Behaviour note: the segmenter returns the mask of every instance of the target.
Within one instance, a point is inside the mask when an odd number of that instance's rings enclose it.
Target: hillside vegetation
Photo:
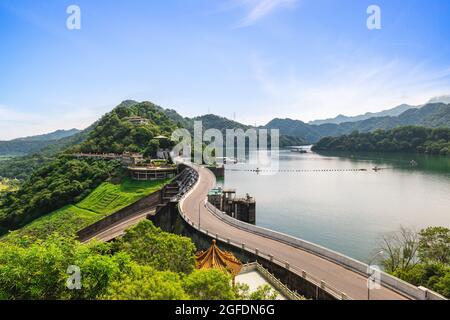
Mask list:
[[[265,126],[267,128],[279,128],[281,134],[302,138],[311,143],[315,143],[322,138],[332,136],[347,135],[355,131],[363,132],[371,132],[380,129],[388,130],[404,126],[422,126],[432,128],[439,128],[441,127],[450,128],[450,105],[442,103],[432,103],[419,108],[409,109],[397,116],[373,117],[367,120],[352,122],[348,122],[337,124],[328,123],[320,125],[309,125],[299,120],[285,119],[274,119]]]
[[[337,137],[327,137],[322,139],[312,147],[314,151],[346,151],[369,152],[408,152],[446,155],[450,155],[450,128],[432,129],[421,127],[410,126],[387,130],[377,130],[371,133],[360,133],[356,131],[349,135],[344,135]]]
[[[8,160],[0,162],[0,177],[24,179],[19,191],[7,193],[0,198],[0,235],[5,233],[9,230],[15,230],[48,213],[78,202],[90,194],[92,190],[104,182],[114,177],[123,175],[120,163],[113,161],[107,161],[84,159],[76,159],[63,155],[76,152],[101,153],[143,152],[149,155],[155,153],[159,146],[159,141],[153,138],[161,134],[170,136],[172,131],[177,128],[177,124],[165,115],[160,108],[149,102],[137,103],[130,101],[125,101],[87,129],[74,135],[61,139],[38,154],[22,158]],[[138,116],[146,119],[147,123],[140,125],[135,125],[126,120],[130,116]]]
[[[69,150],[71,152],[100,153],[147,152],[152,153],[158,146],[158,140],[153,139],[159,135],[164,135],[170,137],[173,131],[177,128],[177,124],[168,117],[155,105],[149,102],[137,103],[124,102],[109,113],[102,117],[90,133],[85,141]],[[138,116],[147,120],[146,124],[135,125],[129,122],[126,118],[133,116]]]
[[[16,139],[9,141],[0,141],[0,155],[26,155],[40,151],[46,147],[55,143],[55,141],[72,136],[80,132],[79,130],[75,129],[69,130],[60,130],[47,134]]]
[[[13,239],[21,239],[26,237],[30,240],[45,239],[55,233],[66,236],[72,236],[78,231],[117,211],[132,204],[137,201],[161,189],[169,180],[147,181],[135,181],[127,178],[120,183],[116,184],[109,182],[104,182],[90,193],[85,199],[73,205],[69,205],[37,219],[24,227],[5,236],[2,240],[10,241]]]
[[[55,160],[39,168],[23,183],[18,191],[7,193],[0,198],[0,234],[22,227],[33,220],[45,214],[66,206],[66,205],[75,203],[87,196],[90,192],[104,181],[118,174],[120,166],[118,162],[113,161],[89,160],[77,160],[64,157],[60,157]]]
[[[144,221],[126,233],[123,240],[113,244],[107,243],[96,243],[82,244],[70,238],[55,235],[43,241],[31,242],[0,242],[0,300],[85,300],[104,299],[113,300],[136,299],[159,300],[188,299],[235,299],[239,297],[232,286],[230,274],[217,270],[195,270],[195,247],[191,239],[163,232],[148,221]],[[82,272],[82,283],[76,291],[67,288],[68,275],[67,270],[69,265],[78,266]]]

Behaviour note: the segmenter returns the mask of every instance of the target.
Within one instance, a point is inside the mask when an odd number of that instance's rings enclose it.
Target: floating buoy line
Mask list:
[[[387,167],[381,168],[379,167],[375,167],[371,169],[366,168],[350,169],[262,169],[258,168],[254,169],[229,168],[225,168],[225,171],[238,172],[243,172],[266,173],[299,173],[322,172],[366,172],[371,171],[378,172],[378,171],[394,169],[399,168],[407,168],[407,166],[402,167]]]

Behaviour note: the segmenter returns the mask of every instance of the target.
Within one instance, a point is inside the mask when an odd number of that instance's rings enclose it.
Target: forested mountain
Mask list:
[[[384,117],[389,116],[393,117],[398,116],[407,110],[414,108],[418,108],[413,106],[405,104],[403,104],[390,109],[379,112],[371,113],[373,112],[368,112],[363,115],[353,116],[338,115],[337,117],[323,120],[317,120],[308,122],[308,124],[313,125],[319,125],[328,123],[335,124],[339,124],[347,122],[353,122],[365,120],[375,117]]]
[[[449,104],[450,102],[450,95],[442,95],[444,96],[435,97],[431,99],[430,99],[428,103],[442,103]]]
[[[379,129],[383,129],[387,130],[403,126],[418,125],[433,128],[446,127],[450,127],[450,105],[441,103],[432,103],[417,109],[410,109],[395,117],[376,117],[361,121],[336,124],[310,125],[298,120],[286,119],[275,119],[268,123],[265,127],[270,128],[278,128],[282,134],[303,138],[309,142],[314,143],[325,137],[349,134],[354,131],[365,132],[370,132]]]
[[[46,134],[39,135],[20,138],[15,139],[14,141],[41,141],[58,140],[67,137],[71,136],[80,132],[80,130],[73,128],[75,129],[65,130],[59,130]]]
[[[168,117],[156,106],[148,102],[138,103],[125,101],[103,117],[89,128],[73,136],[58,140],[58,143],[33,156],[9,160],[4,162],[8,165],[10,161],[20,167],[8,167],[9,171],[17,169],[19,177],[28,166],[32,172],[30,176],[25,175],[23,183],[19,191],[5,194],[0,197],[0,234],[20,227],[43,215],[80,200],[88,194],[102,182],[113,177],[121,174],[120,165],[114,161],[81,159],[74,159],[67,154],[79,151],[100,153],[134,151],[145,152],[149,148],[157,148],[154,137],[161,134],[169,136],[173,130],[177,128],[177,124]],[[134,116],[141,117],[144,122],[133,124],[129,118]]]
[[[95,125],[92,125],[84,130],[73,135],[53,141],[33,154],[15,157],[4,161],[0,161],[0,177],[14,179],[24,180],[32,174],[36,169],[45,164],[51,162],[55,155],[67,149],[84,141]]]
[[[153,152],[158,146],[159,140],[153,139],[159,135],[170,137],[173,131],[178,128],[178,124],[171,119],[157,106],[149,102],[137,103],[133,101],[125,101],[101,118],[82,143],[70,148],[69,152],[102,153],[144,152]],[[144,121],[139,124],[134,124],[130,121],[129,117],[139,117]]]
[[[322,139],[313,146],[313,151],[344,151],[367,152],[408,152],[434,154],[446,155],[450,155],[450,128],[444,128],[432,129],[423,127],[407,126],[389,130],[383,130],[379,129],[369,133],[364,133],[354,132],[348,135],[344,135],[337,137],[327,137]]]
[[[59,140],[68,138],[77,134],[81,131],[77,129],[72,129],[70,130],[58,130],[54,132],[47,134],[40,135],[21,138],[16,139],[8,141],[0,141],[0,155],[25,155],[40,151],[41,150],[46,147],[56,143]]]

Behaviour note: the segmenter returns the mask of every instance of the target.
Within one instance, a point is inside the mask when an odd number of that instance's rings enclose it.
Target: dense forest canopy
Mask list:
[[[80,144],[73,147],[70,151],[73,152],[98,153],[116,153],[120,154],[124,152],[145,152],[148,147],[154,148],[154,138],[159,135],[170,137],[173,131],[179,126],[167,116],[156,106],[149,102],[131,104],[121,104],[112,111],[101,118],[95,127],[89,134],[86,140]],[[126,118],[136,116],[146,119],[146,123],[138,124],[132,123]]]
[[[58,130],[54,132],[47,134],[35,136],[16,139],[9,141],[0,141],[0,155],[25,155],[37,152],[51,145],[55,144],[59,140],[70,137],[79,133],[80,131],[76,129],[69,130]]]
[[[440,155],[450,155],[450,128],[441,128],[433,129],[422,127],[410,126],[388,130],[377,130],[371,133],[361,133],[356,131],[348,135],[344,135],[337,137],[327,137],[322,139],[312,147],[314,151],[344,151],[367,152],[405,152],[422,153]]]
[[[331,123],[327,123],[319,125],[313,125],[307,124],[299,120],[287,119],[275,119],[269,122],[265,127],[268,128],[279,128],[281,134],[302,138],[311,143],[316,143],[322,138],[332,136],[347,135],[355,131],[364,132],[372,132],[378,129],[389,130],[404,126],[422,126],[432,128],[450,128],[450,105],[442,103],[431,103],[418,108],[409,109],[397,116],[374,117],[364,120],[353,122],[346,122],[338,124]]]
[[[122,240],[113,244],[92,242],[88,244],[82,244],[72,239],[55,234],[44,241],[28,242],[26,238],[16,242],[0,241],[0,299],[88,299],[201,299],[233,299],[238,298],[237,292],[233,291],[229,274],[216,270],[195,270],[195,247],[190,239],[163,232],[154,226],[150,221],[146,220],[127,232]],[[67,287],[68,274],[67,269],[69,265],[77,266],[81,272],[81,287],[71,289]]]
[[[83,160],[72,159],[68,157],[61,156],[39,168],[23,183],[18,191],[5,193],[0,198],[0,235],[8,231],[21,227],[35,219],[54,210],[64,207],[65,205],[75,203],[83,198],[102,182],[110,178],[118,173],[120,168],[120,163],[113,161],[91,160],[87,159]]]
[[[450,299],[450,229],[442,227],[429,227],[418,232],[402,227],[398,231],[384,235],[382,238],[380,247],[383,251],[383,257],[381,263],[385,270],[397,277],[417,286],[423,286],[444,296]]]

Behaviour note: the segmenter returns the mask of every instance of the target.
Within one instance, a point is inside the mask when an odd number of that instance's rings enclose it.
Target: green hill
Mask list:
[[[286,119],[274,119],[264,127],[272,129],[280,129],[280,134],[303,138],[309,142],[314,143],[325,137],[349,134],[354,131],[365,132],[371,132],[378,129],[388,130],[404,126],[423,126],[433,128],[446,127],[450,127],[450,105],[442,103],[432,103],[419,108],[415,108],[409,109],[398,116],[373,117],[362,121],[348,122],[337,124],[328,123],[319,125],[310,125],[298,120]]]
[[[0,155],[14,155],[14,156],[31,154],[32,153],[37,152],[53,144],[57,143],[57,141],[61,139],[70,137],[80,132],[80,130],[74,129],[69,130],[58,130],[52,133],[34,136],[15,139],[10,141],[0,141]]]
[[[446,155],[450,155],[450,128],[431,129],[423,127],[411,126],[401,127],[390,130],[379,130],[369,133],[360,133],[356,131],[348,135],[344,135],[336,137],[327,137],[322,139],[313,146],[313,151],[344,151],[367,152],[408,152],[434,154]]]
[[[19,228],[48,213],[78,202],[87,196],[91,191],[102,183],[116,177],[122,177],[123,173],[120,164],[114,161],[82,159],[74,159],[63,154],[76,152],[103,153],[144,152],[150,154],[158,148],[159,142],[153,138],[160,134],[168,136],[179,126],[162,112],[161,108],[149,102],[137,103],[133,101],[125,101],[87,129],[72,136],[57,140],[58,143],[36,155],[27,157],[2,161],[0,165],[0,176],[6,173],[5,177],[12,178],[19,177],[25,180],[18,191],[7,193],[0,199],[0,234]],[[143,119],[142,123],[134,124],[129,117],[139,117]]]
[[[56,232],[65,236],[72,236],[79,230],[139,200],[144,197],[153,193],[159,190],[168,182],[167,180],[149,181],[134,181],[130,179],[124,179],[121,183],[115,184],[108,182],[103,183],[95,189],[83,200],[75,204],[66,206],[37,219],[20,229],[5,236],[2,240],[22,239],[25,235],[32,240],[39,239],[44,239]]]
[[[173,131],[179,126],[172,120],[157,106],[149,102],[135,103],[131,101],[125,101],[111,111],[100,119],[84,141],[80,144],[75,146],[68,151],[72,152],[101,153],[145,152],[149,146],[153,148],[151,142],[157,135],[164,135],[170,137]],[[128,119],[131,117],[141,117],[146,123],[138,124],[134,124]]]

